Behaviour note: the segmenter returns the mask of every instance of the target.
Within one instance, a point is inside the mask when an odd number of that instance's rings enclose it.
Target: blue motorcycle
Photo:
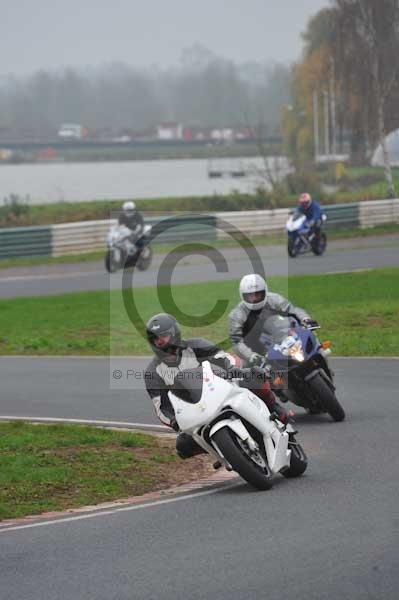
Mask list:
[[[345,419],[345,413],[336,396],[332,370],[328,364],[327,357],[330,352],[330,342],[320,343],[314,331],[320,327],[316,322],[312,322],[308,327],[303,327],[291,318],[279,316],[273,316],[266,319],[260,339],[265,348],[265,356],[275,375],[272,383],[274,391],[283,402],[289,401],[308,410],[310,414],[328,413],[336,421],[341,421]]]
[[[321,230],[321,224],[317,227],[310,227],[308,222],[306,216],[298,212],[294,212],[289,218],[286,224],[286,229],[288,237],[287,251],[289,256],[293,258],[301,254],[311,251],[318,256],[322,255],[325,251],[327,246],[327,238],[325,232]],[[326,216],[323,214],[321,222],[326,220]]]

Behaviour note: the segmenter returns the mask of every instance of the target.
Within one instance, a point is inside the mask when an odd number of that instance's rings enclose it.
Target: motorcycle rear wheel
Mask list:
[[[269,471],[267,472],[258,465],[242,448],[239,444],[236,434],[232,430],[227,427],[223,427],[212,436],[223,455],[237,473],[246,481],[259,490],[267,490],[271,488],[273,484],[273,474]]]
[[[345,420],[345,413],[334,393],[320,374],[317,374],[308,384],[311,390],[316,397],[323,409],[330,414],[334,421],[339,422]]]
[[[325,233],[324,232],[320,232],[318,236],[316,237],[314,242],[313,242],[311,247],[313,252],[316,256],[320,256],[325,252],[327,245],[327,238]]]

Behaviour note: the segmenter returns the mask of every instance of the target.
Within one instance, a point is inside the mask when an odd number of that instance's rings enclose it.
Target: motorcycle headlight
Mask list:
[[[301,341],[299,339],[297,342],[288,348],[285,348],[282,352],[285,356],[289,357],[299,362],[303,362],[305,359]]]

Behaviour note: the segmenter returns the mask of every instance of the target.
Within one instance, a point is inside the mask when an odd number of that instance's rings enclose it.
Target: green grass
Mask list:
[[[155,488],[167,471],[173,470],[176,457],[173,451],[160,443],[157,437],[135,433],[127,433],[73,425],[33,425],[18,422],[0,424],[0,520],[38,513],[87,505],[145,493]]]
[[[22,298],[0,301],[0,354],[53,355],[87,355],[128,354],[147,355],[149,351],[146,341],[140,333],[143,324],[152,314],[165,310],[175,314],[183,324],[184,336],[204,336],[229,348],[227,337],[227,314],[238,301],[238,281],[174,286],[172,299],[167,297],[165,288],[158,289],[163,301],[161,305],[155,288],[137,288],[133,295],[140,320],[133,315],[130,321],[124,306],[120,290],[77,293],[50,297]],[[384,268],[360,273],[268,278],[270,288],[289,297],[292,302],[307,309],[322,325],[321,336],[332,340],[334,352],[339,355],[399,355],[399,340],[397,334],[399,327],[399,268]],[[218,318],[206,320],[201,317],[211,311],[218,300],[225,300],[225,305]],[[178,307],[189,316],[181,318],[171,304],[173,299]]]

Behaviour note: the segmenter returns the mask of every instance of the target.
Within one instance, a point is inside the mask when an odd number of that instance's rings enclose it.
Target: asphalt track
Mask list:
[[[278,275],[317,274],[359,270],[387,266],[399,266],[399,235],[384,236],[332,241],[325,256],[317,257],[309,254],[293,259],[288,259],[285,246],[260,246],[256,248],[262,262],[266,275]],[[10,298],[22,296],[36,296],[105,289],[119,289],[122,284],[121,272],[110,276],[105,272],[103,262],[98,261],[89,263],[46,265],[31,267],[24,267],[0,270],[0,298]],[[173,264],[173,255],[168,257],[162,255],[156,256],[150,269],[145,272],[134,271],[133,278],[128,284],[136,287],[155,286],[171,282],[175,284],[240,278],[244,275],[257,269],[257,263],[252,263],[244,248],[219,248],[221,255],[213,263],[210,257],[194,255],[181,257],[174,269]]]
[[[349,417],[342,423],[333,423],[326,417],[310,417],[300,413],[297,420],[301,440],[308,454],[310,467],[303,478],[289,481],[279,477],[271,492],[254,492],[244,483],[206,495],[179,499],[175,502],[90,517],[90,513],[82,519],[48,524],[38,527],[0,532],[0,596],[2,600],[54,600],[209,599],[330,600],[334,598],[396,600],[399,583],[399,517],[397,507],[399,465],[397,381],[398,361],[393,359],[335,359],[333,363],[340,396]],[[1,414],[104,418],[118,420],[154,420],[151,407],[142,390],[142,382],[136,383],[137,390],[109,390],[108,359],[14,358],[0,358],[1,396]],[[130,367],[139,372],[145,361],[130,360]]]

